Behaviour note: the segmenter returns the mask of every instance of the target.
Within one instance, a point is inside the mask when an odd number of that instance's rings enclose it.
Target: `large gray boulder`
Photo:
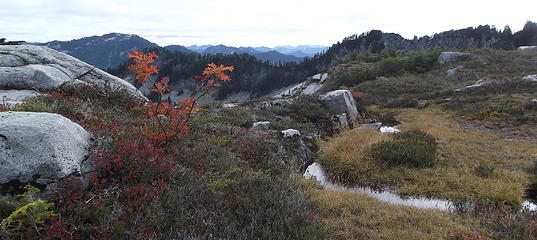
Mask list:
[[[14,55],[8,54],[1,54],[0,52],[0,67],[20,67],[25,65],[25,63],[22,58]]]
[[[281,132],[283,137],[286,138],[291,138],[297,136],[301,136],[301,135],[300,131],[299,131],[295,129],[287,129],[282,131]]]
[[[28,89],[53,90],[58,88],[65,83],[73,80],[71,78],[58,69],[48,65],[41,65],[33,64],[20,67],[0,67],[0,88],[9,89]]]
[[[34,90],[0,90],[0,104],[5,105],[9,107],[15,106],[22,103],[26,98],[38,96],[38,92]]]
[[[53,90],[65,84],[76,82],[81,82],[93,85],[108,86],[114,89],[125,89],[132,95],[143,99],[144,97],[136,88],[129,83],[66,54],[46,47],[26,45],[12,45],[10,46],[0,46],[0,89]]]
[[[270,122],[268,121],[261,121],[259,122],[253,123],[252,127],[249,129],[256,131],[265,131],[270,129]]]
[[[90,134],[77,124],[59,114],[45,113],[19,112],[0,112],[0,191],[5,192],[9,185],[27,183],[48,184],[69,176],[80,171],[81,164],[88,156],[90,144]]]
[[[346,90],[337,90],[328,93],[324,95],[320,96],[320,100],[328,109],[328,110],[337,115],[345,113],[348,121],[352,122],[358,118],[359,114],[357,109],[355,100],[354,100],[350,91]]]
[[[470,55],[469,53],[451,52],[442,52],[439,56],[437,60],[439,64],[445,64],[449,63],[463,60],[468,58]]]

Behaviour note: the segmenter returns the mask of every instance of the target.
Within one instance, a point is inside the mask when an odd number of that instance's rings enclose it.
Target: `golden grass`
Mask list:
[[[352,130],[343,133],[338,137],[332,139],[331,141],[322,143],[320,155],[321,155],[320,161],[328,173],[331,179],[346,184],[355,184],[359,182],[367,180],[362,178],[362,176],[370,175],[372,172],[379,173],[378,163],[371,159],[367,159],[367,150],[369,146],[382,141],[390,139],[390,135],[382,134],[375,130]]]
[[[375,161],[364,156],[365,149],[372,144],[386,138],[377,132],[353,130],[342,134],[322,144],[320,160],[331,179],[344,183],[357,184],[367,186],[381,186],[391,188],[399,194],[443,198],[453,200],[461,200],[467,198],[479,198],[510,205],[520,204],[525,186],[530,180],[529,170],[537,157],[536,140],[511,140],[503,139],[501,134],[488,130],[465,128],[461,126],[446,113],[434,108],[424,110],[408,109],[401,110],[398,118],[404,123],[400,125],[401,130],[419,129],[429,133],[437,138],[439,143],[439,155],[440,165],[434,168],[418,168],[396,167],[384,169]],[[482,163],[495,167],[492,177],[481,177],[473,170]]]
[[[483,233],[482,229],[477,228],[473,229],[469,226],[479,226],[479,221],[436,210],[426,210],[410,207],[398,206],[380,202],[368,196],[361,194],[325,190],[315,187],[315,182],[303,181],[305,195],[310,196],[317,208],[316,215],[324,227],[330,239],[393,239],[400,240],[413,239],[451,239],[458,234],[467,235],[477,232]]]

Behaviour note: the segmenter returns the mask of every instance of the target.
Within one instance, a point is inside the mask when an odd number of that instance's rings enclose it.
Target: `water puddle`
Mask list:
[[[323,168],[319,163],[314,163],[305,170],[304,177],[307,179],[311,179],[315,178],[324,188],[331,190],[365,194],[374,198],[382,202],[384,202],[397,205],[413,207],[423,209],[429,209],[445,211],[454,210],[455,205],[451,202],[446,200],[420,197],[402,197],[396,194],[385,191],[376,191],[369,188],[361,187],[348,187],[340,185],[339,184],[330,182],[327,178]],[[537,210],[537,205],[528,201],[523,203],[523,208],[533,211]]]

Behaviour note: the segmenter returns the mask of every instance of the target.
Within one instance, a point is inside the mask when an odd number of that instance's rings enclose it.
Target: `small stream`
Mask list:
[[[325,171],[319,163],[314,163],[305,170],[304,177],[307,179],[314,179],[322,185],[325,189],[355,193],[365,194],[374,198],[382,202],[384,202],[397,205],[413,207],[423,209],[429,209],[445,211],[449,211],[454,210],[455,206],[451,201],[439,199],[420,197],[402,197],[396,194],[386,191],[377,191],[364,187],[346,187],[329,181],[326,176]],[[526,200],[523,204],[523,209],[528,209],[532,211],[537,211],[537,205]]]
[[[304,177],[307,179],[315,178],[319,183],[327,189],[339,191],[344,191],[348,192],[365,194],[374,198],[380,201],[397,205],[408,206],[423,209],[432,209],[446,211],[454,210],[455,206],[453,202],[446,200],[421,197],[402,197],[396,194],[386,191],[377,191],[364,187],[348,187],[331,182],[327,179],[323,167],[318,163],[314,163],[305,170]],[[371,124],[366,124],[357,129],[372,129],[376,128],[383,133],[396,133],[401,131],[397,127],[387,126],[381,123],[375,123]],[[537,204],[529,201],[524,201],[522,207],[524,209],[528,209],[532,211],[537,211]],[[537,186],[534,186],[533,192],[529,194],[537,195]]]

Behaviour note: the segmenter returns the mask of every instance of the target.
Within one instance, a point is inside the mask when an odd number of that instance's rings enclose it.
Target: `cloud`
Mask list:
[[[20,39],[35,42],[42,42],[54,40],[66,40],[88,36],[117,32],[137,34],[161,45],[174,44],[188,45],[193,44],[223,44],[239,46],[318,44],[330,45],[347,36],[375,29],[391,32],[401,33],[404,37],[411,38],[415,35],[429,35],[442,31],[486,24],[496,25],[499,29],[508,24],[515,30],[519,30],[527,20],[534,20],[537,2],[533,0],[523,0],[508,4],[498,4],[488,1],[453,0],[449,1],[393,0],[375,1],[341,0],[324,1],[286,0],[258,1],[242,0],[215,1],[211,0],[154,0],[148,1],[112,0],[0,0],[0,36],[15,40]]]

